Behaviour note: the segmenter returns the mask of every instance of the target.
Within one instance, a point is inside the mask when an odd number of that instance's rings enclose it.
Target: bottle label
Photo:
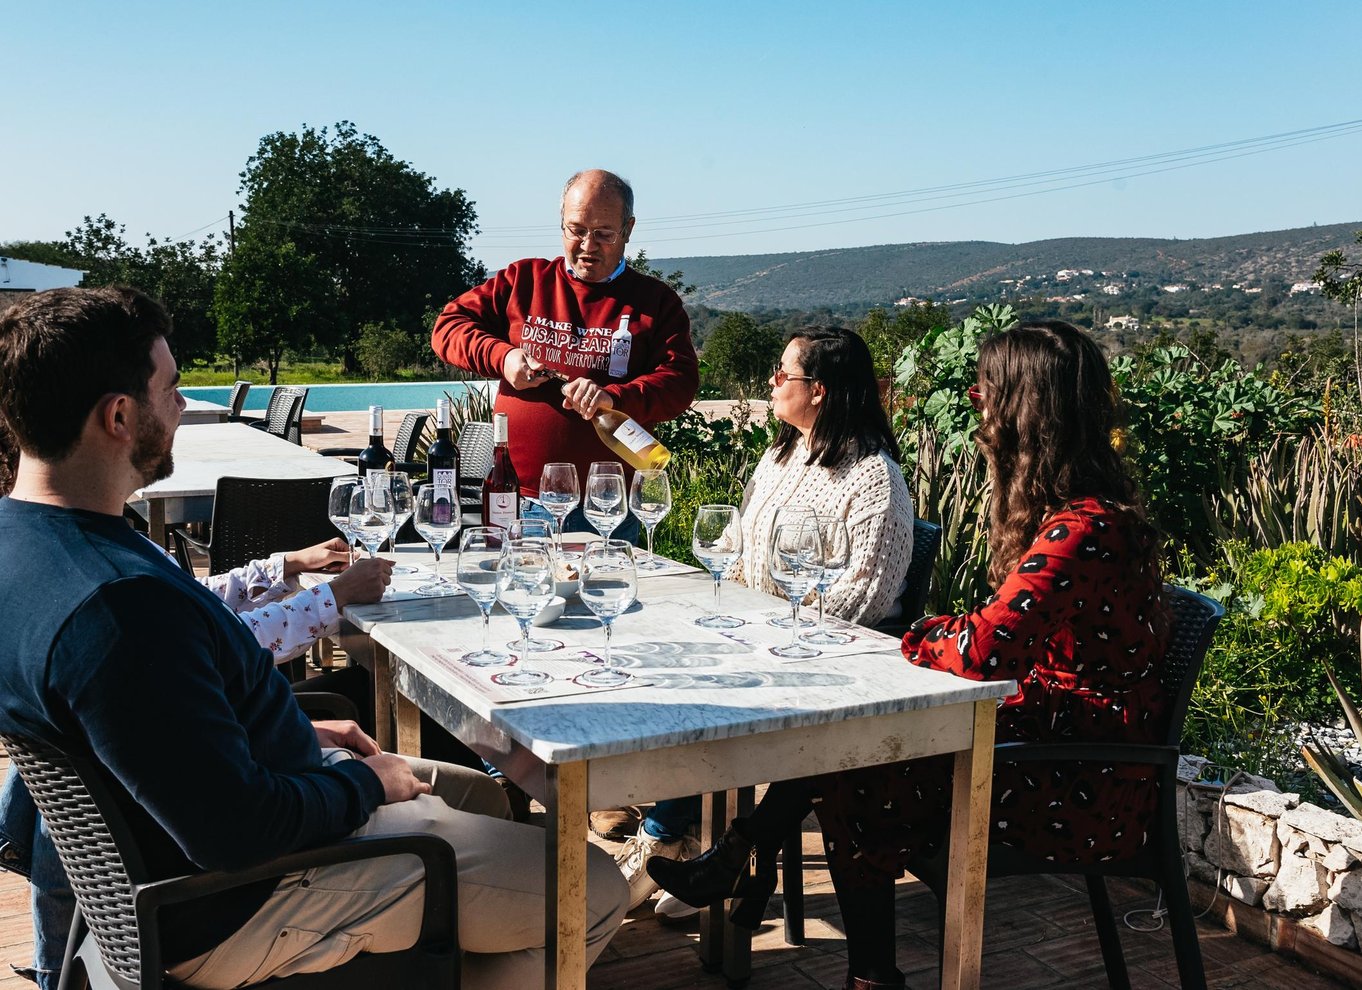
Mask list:
[[[627,376],[632,346],[632,335],[628,328],[630,317],[626,314],[621,317],[620,326],[612,335],[609,367],[607,372],[611,378],[623,378]]]
[[[487,525],[498,526],[507,529],[516,521],[518,514],[518,492],[489,492],[487,496],[488,502],[488,514],[489,518],[485,521]]]
[[[437,526],[448,526],[452,524],[454,499],[452,486],[440,484],[437,479],[434,488],[434,499],[432,513],[432,523]]]
[[[436,469],[432,472],[431,481],[437,490],[443,489],[447,491],[452,491],[456,486],[456,481],[454,469]]]
[[[639,453],[656,442],[654,437],[639,424],[631,418],[627,418],[614,430],[613,437],[633,453]]]

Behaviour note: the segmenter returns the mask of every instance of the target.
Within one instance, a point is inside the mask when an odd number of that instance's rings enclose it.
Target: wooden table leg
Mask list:
[[[973,745],[971,749],[957,752],[955,757],[951,825],[951,839],[946,890],[945,935],[942,952],[942,990],[976,990],[979,984],[987,866],[987,845],[991,804],[992,756],[997,705],[993,700],[975,702],[973,720]]]
[[[558,764],[545,767],[548,821],[545,848],[545,928],[546,950],[545,990],[584,990],[586,983],[586,842],[583,826],[587,819],[587,763]]]
[[[744,987],[749,981],[751,976],[751,932],[733,925],[724,915],[723,973],[730,988]],[[748,786],[729,792],[729,807],[732,817],[749,817],[755,806],[755,787]],[[747,872],[749,881],[753,871],[749,860]]]
[[[724,901],[701,909],[698,953],[703,967],[707,972],[719,972],[723,966],[725,927]],[[701,845],[707,848],[718,843],[728,822],[727,792],[715,792],[702,795]]]
[[[395,710],[397,752],[403,755],[421,757],[420,710],[416,703],[400,693],[395,692],[394,704]]]
[[[393,752],[397,743],[393,726],[394,720],[394,688],[391,656],[386,648],[376,643],[373,645],[372,664],[372,684],[375,707],[375,739],[384,752]]]
[[[148,536],[156,545],[164,548],[167,547],[167,540],[165,503],[163,499],[150,497],[147,501],[148,521]]]

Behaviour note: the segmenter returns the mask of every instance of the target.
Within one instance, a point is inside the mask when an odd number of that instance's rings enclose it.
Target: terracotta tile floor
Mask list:
[[[990,884],[982,986],[1009,990],[1060,987],[1083,990],[1107,987],[1082,885],[1051,878],[1015,878]],[[835,990],[842,986],[846,964],[836,903],[825,871],[817,833],[805,826],[807,945],[792,948],[784,943],[777,894],[762,930],[754,938],[751,990]],[[654,919],[651,901],[632,914],[588,976],[589,990],[674,990],[724,987],[723,977],[702,972],[695,954],[695,925],[665,926]],[[1202,922],[1199,929],[1209,985],[1214,990],[1242,987],[1266,990],[1333,990],[1342,985],[1231,933],[1213,922]],[[935,908],[931,895],[917,882],[905,879],[899,885],[898,959],[912,989],[936,987]],[[32,951],[27,887],[17,875],[0,871],[0,963],[0,990],[25,990],[33,985],[13,974],[8,966],[27,964]],[[1178,987],[1170,936],[1166,929],[1154,933],[1122,932],[1133,990]],[[1154,891],[1137,885],[1112,885],[1118,913],[1153,907]],[[0,754],[0,774],[9,762]]]

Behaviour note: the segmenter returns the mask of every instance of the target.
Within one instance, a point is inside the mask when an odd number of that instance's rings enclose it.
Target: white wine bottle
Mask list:
[[[661,469],[666,467],[671,457],[670,451],[635,420],[618,410],[612,408],[599,410],[591,420],[601,442],[622,460],[638,470]],[[543,368],[541,373],[565,383],[570,380],[566,375],[553,369]]]

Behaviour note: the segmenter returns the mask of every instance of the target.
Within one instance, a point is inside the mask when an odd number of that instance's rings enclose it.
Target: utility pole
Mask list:
[[[229,240],[231,252],[234,254],[235,250],[235,235],[234,212],[235,211],[229,210],[228,221],[229,219]]]

